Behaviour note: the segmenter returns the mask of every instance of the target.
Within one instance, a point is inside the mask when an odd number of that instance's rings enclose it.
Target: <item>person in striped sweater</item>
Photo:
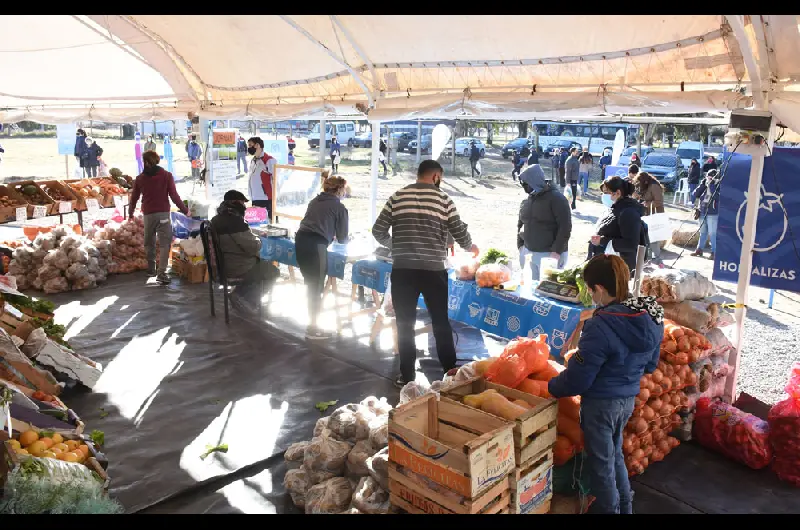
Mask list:
[[[385,204],[372,229],[373,236],[382,245],[391,249],[393,264],[391,276],[391,294],[396,317],[401,374],[394,383],[400,388],[415,378],[416,353],[414,329],[418,297],[422,294],[430,316],[439,359],[445,373],[456,366],[456,353],[448,313],[448,282],[446,260],[449,234],[464,249],[478,256],[479,248],[475,245],[451,198],[439,189],[444,169],[435,160],[425,160],[419,165],[417,181],[395,192]]]

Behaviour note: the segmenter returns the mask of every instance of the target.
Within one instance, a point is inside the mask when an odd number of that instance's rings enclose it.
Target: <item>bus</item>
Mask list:
[[[536,132],[538,135],[539,147],[546,153],[550,144],[558,140],[570,140],[580,143],[583,148],[588,147],[590,153],[600,155],[607,148],[612,148],[618,130],[625,130],[626,140],[626,146],[636,143],[639,132],[639,124],[607,123],[585,123],[536,121],[531,123],[532,130],[529,134],[529,138],[535,141]]]

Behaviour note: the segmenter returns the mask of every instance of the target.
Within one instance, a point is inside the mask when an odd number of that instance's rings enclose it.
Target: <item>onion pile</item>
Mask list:
[[[660,355],[662,360],[674,365],[686,365],[695,362],[710,351],[712,346],[710,342],[705,336],[690,329],[679,325],[669,320],[664,320],[664,337],[662,341]]]

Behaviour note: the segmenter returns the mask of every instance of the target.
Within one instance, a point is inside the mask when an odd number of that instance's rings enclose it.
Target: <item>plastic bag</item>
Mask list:
[[[294,504],[301,508],[305,508],[305,496],[308,484],[306,471],[302,468],[298,469],[291,469],[286,472],[283,483],[286,490],[290,495]]]
[[[647,273],[642,280],[641,292],[642,296],[653,296],[660,302],[680,302],[686,300],[701,300],[716,294],[716,288],[713,283],[702,275],[694,271],[670,269],[659,269]]]
[[[399,400],[399,405],[402,405],[427,394],[430,387],[415,381],[409,381],[401,390]]]
[[[323,431],[327,429],[328,422],[330,418],[328,417],[318,418],[313,431],[313,439],[322,435]]]
[[[775,456],[772,468],[779,478],[796,486],[800,486],[800,362],[795,362],[792,368],[789,381],[785,388],[788,398],[778,403],[771,408],[768,417],[770,428],[770,440]]]
[[[350,505],[353,490],[347,478],[335,477],[313,486],[308,489],[305,498],[305,514],[332,514],[339,513],[347,509]]]
[[[707,333],[713,326],[714,320],[711,314],[705,309],[701,303],[698,308],[698,304],[694,302],[685,301],[683,302],[664,302],[661,304],[664,309],[664,317],[700,333]]]
[[[352,499],[353,506],[358,509],[361,513],[372,514],[388,514],[390,510],[389,493],[381,487],[379,483],[371,477],[366,476],[361,479],[355,489]]]
[[[352,446],[349,442],[338,440],[331,436],[326,436],[323,432],[322,436],[312,439],[306,447],[303,460],[303,466],[309,476],[309,483],[314,484],[318,483],[328,475],[333,476],[341,476],[344,472],[346,460]]]
[[[389,490],[388,482],[389,478],[388,451],[388,447],[385,447],[371,457],[367,459],[366,464],[370,477],[377,481],[381,488],[387,491]]]
[[[370,430],[369,435],[369,441],[373,448],[380,449],[388,445],[388,415],[376,416],[372,421],[370,421],[369,426]]]
[[[374,455],[376,451],[368,440],[361,440],[355,445],[348,455],[346,465],[346,471],[349,476],[363,477],[368,475],[369,472],[366,463],[367,459]]]
[[[328,428],[334,433],[343,439],[352,442],[367,439],[370,431],[369,427],[369,423],[375,416],[368,407],[357,404],[350,404],[337,408],[331,415],[328,424]]]
[[[727,360],[729,353],[734,347],[723,331],[717,328],[713,328],[706,333],[705,336],[711,344],[711,348],[709,352],[710,356],[719,356]]]
[[[302,464],[304,457],[305,450],[309,443],[308,441],[302,441],[290,445],[288,449],[284,452],[284,457],[287,462],[298,462]]]
[[[48,280],[42,284],[42,290],[47,294],[52,294],[69,291],[70,287],[68,283],[66,278],[62,277],[52,278],[53,279]]]
[[[374,396],[369,396],[360,402],[360,405],[365,406],[376,416],[387,416],[393,407],[388,402],[385,397],[380,398],[380,399]]]
[[[697,401],[693,435],[700,444],[706,447],[748,466],[753,469],[760,469],[768,466],[772,458],[772,451],[769,440],[770,427],[767,422],[751,414],[746,413],[733,406],[719,400],[703,397]]]
[[[480,261],[470,253],[458,253],[450,260],[453,269],[455,269],[456,277],[458,280],[467,281],[471,281],[475,280],[476,272],[480,266]]]
[[[485,378],[489,381],[511,388],[516,388],[529,375],[544,370],[548,364],[549,350],[546,340],[546,335],[540,335],[535,338],[520,337],[508,343],[496,361],[492,363],[485,373]]]
[[[475,274],[475,280],[479,287],[494,287],[510,281],[512,272],[508,266],[496,263],[479,266]]]

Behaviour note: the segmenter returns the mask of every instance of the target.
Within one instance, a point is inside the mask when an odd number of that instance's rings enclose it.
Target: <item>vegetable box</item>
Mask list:
[[[522,466],[518,466],[510,476],[510,486],[512,491],[510,507],[510,514],[545,514],[549,512],[551,499],[553,492],[553,451],[549,449]]]
[[[44,216],[52,214],[53,207],[55,203],[42,189],[34,180],[14,182],[11,186],[16,192],[23,196],[27,203],[27,212],[28,218],[34,218],[35,210],[37,206],[45,208]]]
[[[25,207],[27,216],[27,212],[28,202],[23,196],[10,186],[0,186],[0,223],[12,222],[16,220],[17,208]]]
[[[459,495],[474,500],[506,478],[514,466],[513,435],[513,423],[448,399],[429,394],[408,403],[390,412],[389,421],[389,461],[418,474],[426,477]]]
[[[38,182],[40,187],[54,202],[50,214],[55,215],[63,213],[71,213],[78,210],[79,197],[68,185],[56,180]],[[68,205],[63,205],[60,203],[68,203]]]
[[[70,432],[79,435],[83,433],[85,426],[76,413],[70,409],[64,410],[37,400],[36,404],[40,407],[39,411],[17,405],[12,403],[10,407],[12,430],[19,432],[23,432],[33,429],[55,430],[61,433]]]
[[[509,513],[509,503],[510,499],[509,478],[505,477],[474,500],[468,499],[438,484],[425,476],[412,472],[406,468],[390,462],[389,467],[389,479],[390,501],[392,505],[414,514],[502,514]]]
[[[0,316],[0,325],[9,335],[18,337],[23,340],[26,340],[34,328],[30,321],[32,317],[15,308],[9,304],[4,304]]]
[[[493,389],[510,400],[521,399],[532,405],[532,408],[513,421],[514,431],[515,462],[518,467],[527,463],[533,458],[552,447],[557,438],[556,423],[558,411],[558,400],[543,398],[524,392],[486,381],[483,377],[476,377],[449,388],[442,393],[443,396],[459,402],[463,402],[463,398],[468,395],[481,393],[488,389]]]

